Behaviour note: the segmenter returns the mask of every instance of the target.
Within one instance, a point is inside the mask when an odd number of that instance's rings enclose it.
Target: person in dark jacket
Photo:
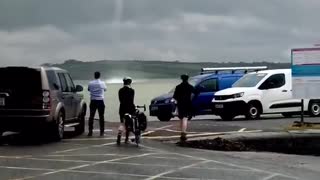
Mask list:
[[[193,86],[188,83],[189,76],[185,74],[184,73],[181,77],[182,82],[178,85],[176,87],[174,93],[173,98],[177,103],[178,116],[180,120],[181,135],[180,139],[182,143],[183,142],[186,141],[187,120],[191,118],[193,115],[192,96],[192,94],[196,95],[193,97],[195,98],[198,94]]]
[[[125,141],[127,144],[128,140],[129,132],[125,130],[124,122],[124,118],[125,114],[133,114],[135,111],[134,97],[135,93],[134,89],[131,87],[132,79],[129,77],[125,77],[123,80],[123,87],[119,90],[118,95],[120,103],[119,111],[120,119],[120,123],[121,123],[118,131],[117,142],[118,146],[120,144],[121,140],[122,133],[125,131],[126,133]]]

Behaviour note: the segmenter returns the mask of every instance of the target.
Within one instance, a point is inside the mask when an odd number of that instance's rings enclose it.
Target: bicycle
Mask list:
[[[146,105],[142,105],[144,106],[135,106],[135,111],[132,115],[128,113],[124,115],[124,121],[126,133],[126,142],[127,142],[130,131],[131,132],[134,134],[134,139],[130,140],[135,142],[137,146],[139,146],[141,137],[141,132],[146,130],[147,126],[147,118],[145,114],[144,113],[146,110]],[[121,141],[121,136],[118,135],[117,140],[119,146]],[[142,107],[144,111],[142,112],[138,109],[142,109]]]

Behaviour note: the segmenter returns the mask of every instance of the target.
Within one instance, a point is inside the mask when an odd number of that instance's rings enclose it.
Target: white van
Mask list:
[[[241,115],[245,115],[247,119],[258,119],[261,114],[265,114],[280,113],[286,117],[289,117],[301,111],[301,99],[292,99],[292,86],[291,69],[279,69],[275,70],[266,70],[250,73],[245,75],[233,84],[232,88],[222,90],[215,93],[215,97],[212,101],[212,109],[214,114],[220,116],[224,120],[231,120],[236,116]],[[319,99],[304,99],[304,109],[312,116],[320,116],[320,91],[319,94]]]

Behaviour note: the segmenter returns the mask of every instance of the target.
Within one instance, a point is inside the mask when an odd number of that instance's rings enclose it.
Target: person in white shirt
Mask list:
[[[89,131],[88,136],[92,136],[93,130],[93,123],[96,111],[97,109],[99,114],[100,135],[101,136],[105,135],[104,134],[104,114],[105,110],[104,97],[104,93],[107,89],[107,88],[104,82],[100,80],[100,76],[101,76],[100,72],[95,72],[94,75],[95,80],[90,81],[89,85],[88,86],[88,90],[90,93],[90,97],[91,101],[90,104],[90,108],[89,127]]]

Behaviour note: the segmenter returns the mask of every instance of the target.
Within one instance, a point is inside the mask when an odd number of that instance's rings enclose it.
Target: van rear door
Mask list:
[[[24,67],[7,67],[3,68],[0,68],[0,109],[42,109],[42,87],[41,74],[40,69],[36,69]]]

